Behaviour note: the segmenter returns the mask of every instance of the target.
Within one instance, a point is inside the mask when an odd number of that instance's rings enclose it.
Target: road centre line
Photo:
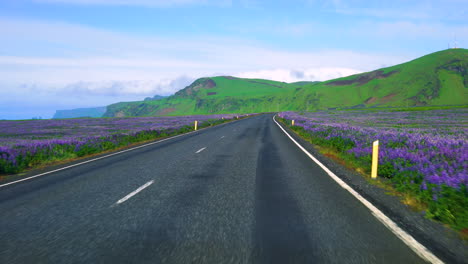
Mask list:
[[[121,199],[117,201],[115,205],[121,204],[122,203],[129,199],[149,186],[154,183],[154,180],[152,180],[141,186],[137,189]]]
[[[207,148],[205,147],[202,148],[195,152],[197,154],[201,152]]]
[[[10,182],[4,184],[0,184],[0,188],[10,185],[29,180],[46,175],[56,172],[64,170],[78,166],[95,161],[116,155],[137,149],[156,144],[169,140],[179,137],[195,133],[198,133],[203,130],[207,129],[209,128],[201,128],[201,129],[178,135],[153,142],[145,144],[135,147],[120,151],[113,153],[100,157],[92,159],[64,167],[50,171],[42,173],[25,178]],[[242,119],[240,120],[235,120],[225,123],[216,126],[222,126],[236,122],[241,121]]]
[[[273,120],[276,124],[289,138],[294,143],[311,159],[318,165],[334,180],[343,188],[351,194],[365,206],[370,210],[373,215],[401,240],[419,256],[426,261],[433,263],[444,263],[424,246],[421,244],[409,234],[401,228],[393,221],[381,211],[342,180],[342,179],[337,176],[304,148],[275,120],[275,116],[273,116]]]

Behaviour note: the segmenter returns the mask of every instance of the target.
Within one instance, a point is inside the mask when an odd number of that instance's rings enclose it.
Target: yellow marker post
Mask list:
[[[194,124],[194,130],[196,131],[198,127],[198,121],[195,121]]]
[[[294,126],[295,122],[296,121],[292,120],[292,126]]]
[[[378,160],[378,156],[379,142],[378,140],[373,142],[373,148],[372,159],[372,163],[371,178],[373,179],[377,178]]]

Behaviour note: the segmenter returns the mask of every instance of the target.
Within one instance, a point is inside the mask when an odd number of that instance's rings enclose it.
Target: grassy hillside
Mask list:
[[[187,87],[179,91],[175,95],[156,101],[121,103],[108,106],[105,116],[135,116],[209,114],[214,113],[244,113],[295,110],[302,111],[308,111],[333,108],[353,108],[395,106],[401,107],[441,105],[468,105],[468,49],[451,49],[430,54],[406,63],[365,73],[322,82],[307,82],[287,83],[257,79],[245,79],[226,76],[199,79]]]
[[[294,106],[295,109],[305,110],[307,104],[312,104],[314,109],[320,109],[336,107],[408,106],[452,105],[468,104],[468,49],[450,49],[430,54],[412,61],[398,65],[370,72],[324,82],[316,85],[306,86],[295,93],[297,102]]]
[[[134,102],[127,102],[114,104],[109,106],[105,116],[134,116],[157,115],[183,115],[198,114],[221,113],[246,113],[272,111],[281,110],[278,105],[273,109],[271,105],[273,98],[287,98],[296,88],[301,87],[301,84],[290,84],[268,80],[254,79],[245,79],[226,76],[203,78],[197,80],[189,86],[179,91],[175,95],[156,101]]]

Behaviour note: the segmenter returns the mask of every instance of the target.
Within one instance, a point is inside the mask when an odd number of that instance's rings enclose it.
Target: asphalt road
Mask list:
[[[263,115],[208,129],[33,179],[0,188],[0,263],[424,263],[415,253],[373,216],[367,208],[337,184],[288,139],[272,119],[272,115]]]

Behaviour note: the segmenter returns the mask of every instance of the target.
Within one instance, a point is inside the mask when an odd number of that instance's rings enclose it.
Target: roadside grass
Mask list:
[[[371,180],[370,169],[371,158],[359,159],[345,151],[350,147],[344,142],[328,140],[323,137],[313,135],[300,126],[292,126],[289,120],[278,117],[276,119],[289,128],[302,138],[310,143],[323,155],[333,160],[348,169],[356,172],[363,176],[369,183],[385,190],[386,194],[399,197],[400,201],[412,210],[419,212],[424,212],[426,218],[438,221],[456,230],[463,239],[468,240],[468,190],[464,187],[457,191],[447,186],[436,186],[428,183],[427,189],[422,189],[418,186],[409,182],[405,175],[394,175],[395,171],[386,164],[379,164],[379,177]],[[434,199],[432,189],[440,189],[437,199]]]

